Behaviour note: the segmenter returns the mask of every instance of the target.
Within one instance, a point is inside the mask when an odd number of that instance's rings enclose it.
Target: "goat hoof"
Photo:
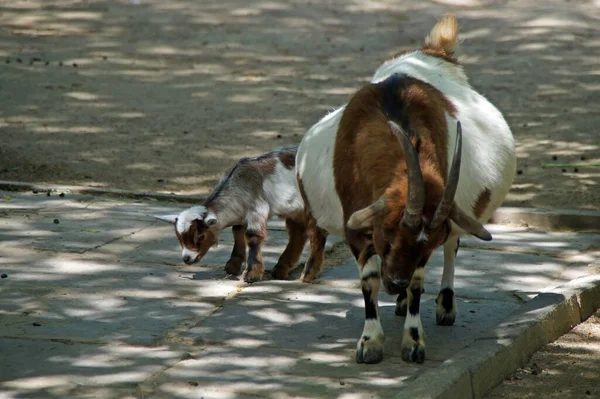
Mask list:
[[[251,283],[262,280],[263,275],[264,271],[264,265],[260,264],[257,264],[253,266],[251,270],[246,269],[246,270],[243,277],[244,282]]]
[[[425,359],[425,344],[422,337],[423,336],[422,332],[419,332],[417,328],[414,327],[407,330],[404,330],[404,334],[401,346],[401,356],[404,361],[417,363],[422,364]]]
[[[362,363],[373,364],[381,362],[383,359],[384,336],[379,336],[372,338],[368,336],[362,336],[359,341],[357,346],[356,355],[356,363]]]
[[[272,269],[271,274],[274,279],[283,279],[287,278],[289,274],[290,268],[289,266],[285,266],[279,263]]]
[[[308,273],[305,271],[304,271],[301,276],[300,279],[305,283],[310,283],[314,281],[317,277],[317,273],[314,273],[310,271]]]
[[[231,258],[226,264],[224,268],[224,269],[227,274],[235,275],[239,275],[241,271],[242,267],[243,261],[239,259]]]
[[[400,301],[396,303],[395,314],[396,316],[405,317],[406,317],[407,313],[407,299],[405,298]]]
[[[455,322],[457,311],[454,293],[452,289],[448,288],[445,288],[441,290],[436,299],[436,321],[437,325],[446,326],[452,326]]]

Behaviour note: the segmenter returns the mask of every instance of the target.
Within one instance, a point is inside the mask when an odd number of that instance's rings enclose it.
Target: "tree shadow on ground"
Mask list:
[[[366,83],[381,61],[397,51],[416,48],[437,18],[447,11],[458,13],[464,41],[460,55],[474,86],[491,99],[505,113],[517,140],[520,172],[507,203],[524,206],[589,208],[600,202],[599,174],[595,168],[541,168],[542,163],[600,161],[595,129],[598,124],[597,48],[600,10],[593,2],[533,1],[472,2],[473,7],[452,6],[452,1],[438,2],[323,2],[205,1],[201,2],[36,0],[27,2],[0,2],[0,49],[2,81],[0,123],[4,143],[0,148],[0,179],[75,184],[205,195],[223,171],[242,155],[255,155],[280,145],[298,143],[308,127],[330,110],[346,102],[353,92]]]
[[[50,197],[23,194],[6,201],[0,225],[0,271],[9,275],[0,281],[0,345],[4,360],[0,362],[1,390],[16,397],[71,397],[122,398],[136,393],[141,397],[224,397],[299,395],[310,393],[310,397],[341,397],[345,394],[382,397],[393,396],[425,370],[431,370],[482,336],[488,338],[494,334],[494,327],[542,288],[561,284],[573,277],[563,272],[576,266],[561,259],[570,249],[562,247],[569,234],[530,233],[525,239],[554,251],[543,256],[505,253],[490,249],[464,248],[459,251],[456,288],[460,313],[456,325],[450,328],[435,325],[434,301],[440,282],[442,257],[438,250],[427,267],[427,283],[422,301],[422,317],[428,344],[428,358],[424,366],[403,363],[399,350],[404,319],[394,316],[395,298],[381,293],[381,315],[387,336],[384,361],[377,365],[357,365],[354,360],[354,348],[363,326],[364,308],[352,259],[325,271],[316,284],[304,284],[297,281],[265,281],[251,285],[226,278],[223,267],[231,249],[231,238],[224,232],[221,245],[194,267],[180,264],[180,250],[172,228],[152,215],[176,212],[179,208],[137,202],[101,201],[85,196]],[[285,238],[272,231],[272,239],[265,250],[268,270],[274,265]],[[513,228],[491,229],[500,241],[509,243]],[[583,242],[574,247],[582,251],[587,248]]]

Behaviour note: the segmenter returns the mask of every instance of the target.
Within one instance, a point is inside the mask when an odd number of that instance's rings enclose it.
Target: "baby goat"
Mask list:
[[[396,314],[406,316],[401,351],[404,360],[422,363],[425,357],[425,342],[419,311],[424,282],[424,268],[434,250],[443,244],[444,264],[441,289],[437,298],[436,322],[441,325],[453,325],[456,314],[454,291],[454,263],[460,235],[467,233],[484,240],[491,240],[491,236],[481,224],[487,221],[506,196],[514,178],[516,161],[513,136],[501,113],[484,97],[472,89],[462,68],[454,56],[459,26],[452,15],[443,18],[434,26],[420,50],[398,54],[382,64],[370,83],[354,94],[347,105],[326,116],[308,131],[298,149],[296,169],[300,188],[307,211],[312,248],[306,266],[305,282],[318,276],[323,260],[323,248],[319,245],[329,233],[345,237],[358,266],[365,305],[365,321],[363,333],[357,344],[356,362],[377,363],[383,359],[384,333],[380,322],[377,301],[381,281],[388,294],[398,295]]]
[[[267,221],[272,216],[284,217],[290,240],[271,274],[276,278],[285,278],[294,265],[298,262],[307,239],[303,203],[298,188],[294,170],[297,147],[291,146],[276,149],[270,152],[254,158],[243,158],[227,172],[210,194],[202,206],[196,206],[182,212],[175,220],[175,232],[183,249],[182,254],[183,261],[187,264],[193,264],[202,258],[210,248],[218,244],[218,234],[225,228],[232,226],[234,245],[230,258],[225,267],[227,273],[236,275],[240,273],[242,264],[246,259],[246,242],[249,248],[244,281],[253,282],[262,279],[264,268],[261,252],[261,245],[267,236]]]

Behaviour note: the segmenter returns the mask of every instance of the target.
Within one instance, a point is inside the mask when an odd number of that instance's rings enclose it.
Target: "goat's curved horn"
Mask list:
[[[442,199],[435,212],[430,224],[430,228],[433,229],[439,227],[448,216],[452,208],[458,184],[460,171],[462,150],[462,130],[460,121],[457,121],[457,128],[455,150],[451,168],[447,180]]]
[[[407,134],[399,125],[392,121],[388,121],[391,130],[398,140],[403,150],[407,168],[408,186],[407,202],[403,217],[403,223],[409,226],[418,226],[421,222],[425,196],[424,193],[424,186],[422,174],[420,167],[418,155]]]

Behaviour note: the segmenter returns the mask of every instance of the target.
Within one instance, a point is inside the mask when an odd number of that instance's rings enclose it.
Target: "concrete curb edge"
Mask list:
[[[574,210],[548,210],[532,208],[506,207],[501,207],[492,215],[491,223],[515,225],[525,225],[550,230],[596,231],[600,231],[600,211]],[[13,191],[63,192],[84,195],[90,195],[107,196],[136,199],[152,199],[171,202],[201,204],[205,197],[198,196],[136,191],[132,191],[117,189],[99,188],[63,185],[54,185],[12,181],[0,181],[0,190]]]
[[[526,364],[534,353],[547,344],[554,341],[591,316],[600,305],[600,274],[578,278],[552,290],[538,295],[518,309],[494,330],[490,337],[479,338],[473,343],[434,369],[427,371],[408,384],[396,397],[426,398],[479,399],[515,371]]]
[[[94,195],[103,196],[101,195],[116,197],[138,199],[154,199],[164,201],[187,203],[193,203],[200,204],[204,199],[204,197],[187,195],[182,195],[163,193],[135,191],[116,189],[101,188],[77,186],[63,185],[53,185],[22,182],[4,181],[0,181],[0,190],[13,191],[29,191],[67,193],[83,195]]]
[[[563,230],[586,231],[600,231],[600,211],[560,209],[562,210],[548,210],[532,208],[500,207],[494,214],[491,220],[492,223],[526,225],[534,227],[542,228],[546,230]]]

